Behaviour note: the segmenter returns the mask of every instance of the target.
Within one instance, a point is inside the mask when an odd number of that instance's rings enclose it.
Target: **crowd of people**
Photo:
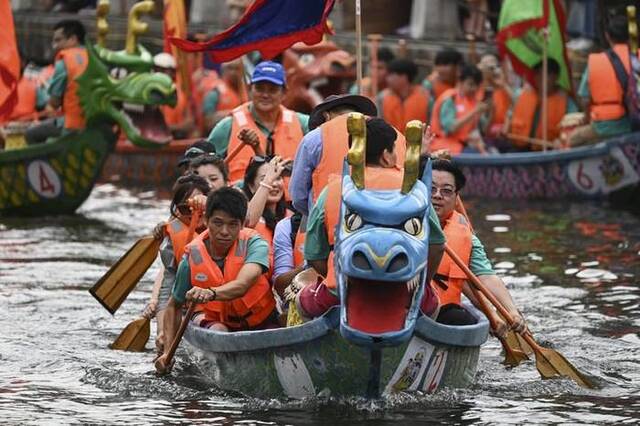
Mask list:
[[[179,93],[176,107],[165,107],[164,114],[175,135],[190,136],[196,128],[210,135],[188,147],[180,163],[182,175],[175,183],[168,222],[156,227],[157,237],[162,239],[161,252],[162,266],[145,315],[159,317],[158,370],[170,368],[162,362],[176,332],[182,305],[188,300],[199,304],[192,320],[201,326],[221,331],[255,330],[284,326],[287,312],[293,305],[303,320],[317,317],[339,302],[333,268],[332,251],[335,226],[339,223],[340,187],[338,179],[350,144],[346,123],[348,113],[357,112],[367,116],[366,189],[400,189],[405,146],[403,131],[408,121],[419,120],[432,126],[423,139],[424,162],[436,151],[485,153],[493,150],[512,151],[539,149],[542,136],[541,87],[543,64],[535,65],[537,77],[534,85],[515,88],[508,84],[498,58],[491,54],[483,56],[477,65],[464,63],[462,54],[448,48],[437,54],[433,71],[420,85],[416,63],[383,50],[379,51],[378,93],[331,95],[306,115],[283,106],[287,85],[287,72],[280,63],[268,60],[257,63],[246,85],[241,61],[223,65],[220,75],[197,67],[193,96]],[[505,286],[493,270],[482,245],[465,216],[455,208],[466,179],[460,170],[447,159],[433,160],[427,290],[422,305],[423,313],[444,324],[463,325],[477,321],[461,304],[462,293],[477,303],[462,273],[444,252],[445,240],[516,319],[513,327],[521,331],[525,324]],[[591,56],[578,94],[588,100],[590,122],[577,130],[567,142],[573,146],[630,131],[632,121],[627,112],[619,73],[630,72],[626,19],[611,19],[606,34],[613,49]],[[85,127],[74,80],[87,67],[87,52],[83,45],[84,29],[78,21],[63,21],[55,26],[53,40],[56,58],[48,87],[48,108],[62,110],[62,117],[33,129],[28,138],[31,143]],[[559,63],[548,60],[546,129],[551,140],[559,136],[562,117],[579,109],[572,96],[556,85]],[[175,76],[177,65],[173,56],[163,52],[154,57],[154,70]],[[320,278],[301,287],[294,277],[311,268]],[[504,335],[508,326],[496,315],[492,322],[495,334]],[[188,113],[194,101],[202,106],[194,116]],[[192,219],[197,237],[187,241]]]

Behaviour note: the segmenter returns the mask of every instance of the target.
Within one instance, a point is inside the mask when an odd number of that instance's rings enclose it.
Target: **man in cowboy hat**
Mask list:
[[[346,126],[347,113],[358,112],[374,118],[377,114],[377,108],[371,100],[361,95],[344,95],[331,95],[313,109],[309,119],[309,133],[302,139],[296,153],[289,188],[289,193],[295,209],[306,216],[323,188],[328,182],[329,175],[341,172],[344,158],[348,150],[348,134]]]

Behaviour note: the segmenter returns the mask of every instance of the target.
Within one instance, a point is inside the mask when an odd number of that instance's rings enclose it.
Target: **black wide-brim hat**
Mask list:
[[[330,95],[321,103],[316,106],[311,112],[309,122],[309,130],[312,130],[324,123],[325,119],[323,115],[324,111],[329,111],[339,106],[352,106],[356,111],[365,115],[375,117],[378,113],[375,103],[368,98],[360,95],[344,94],[346,95]]]

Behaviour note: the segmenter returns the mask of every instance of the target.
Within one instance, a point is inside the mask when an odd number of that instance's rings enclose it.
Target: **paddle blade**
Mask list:
[[[111,314],[114,314],[156,258],[161,241],[156,239],[151,236],[147,236],[137,241],[108,271],[89,291]]]
[[[517,333],[511,330],[512,331],[507,332],[505,339],[510,348],[522,352],[527,355],[533,354],[533,350],[525,340]]]
[[[540,347],[536,349],[536,366],[543,379],[545,379],[562,376],[573,380],[582,387],[593,389],[595,386],[591,380],[589,379],[575,367],[558,352],[552,349]]]
[[[518,366],[521,362],[529,359],[526,353],[513,347],[509,345],[508,339],[500,339],[505,353],[505,358],[502,363],[507,366],[514,367]]]
[[[129,323],[114,342],[110,345],[111,349],[138,352],[143,351],[150,335],[150,320],[147,318],[140,318]]]

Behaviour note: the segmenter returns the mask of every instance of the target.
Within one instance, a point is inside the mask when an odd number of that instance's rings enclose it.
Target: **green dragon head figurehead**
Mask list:
[[[152,55],[139,44],[134,54],[126,51],[112,51],[97,45],[86,43],[89,61],[85,71],[78,79],[78,94],[88,125],[97,120],[111,120],[121,128],[129,141],[138,146],[148,148],[156,148],[171,141],[171,133],[159,108],[162,105],[175,106],[177,97],[175,85],[167,74],[152,72]]]

